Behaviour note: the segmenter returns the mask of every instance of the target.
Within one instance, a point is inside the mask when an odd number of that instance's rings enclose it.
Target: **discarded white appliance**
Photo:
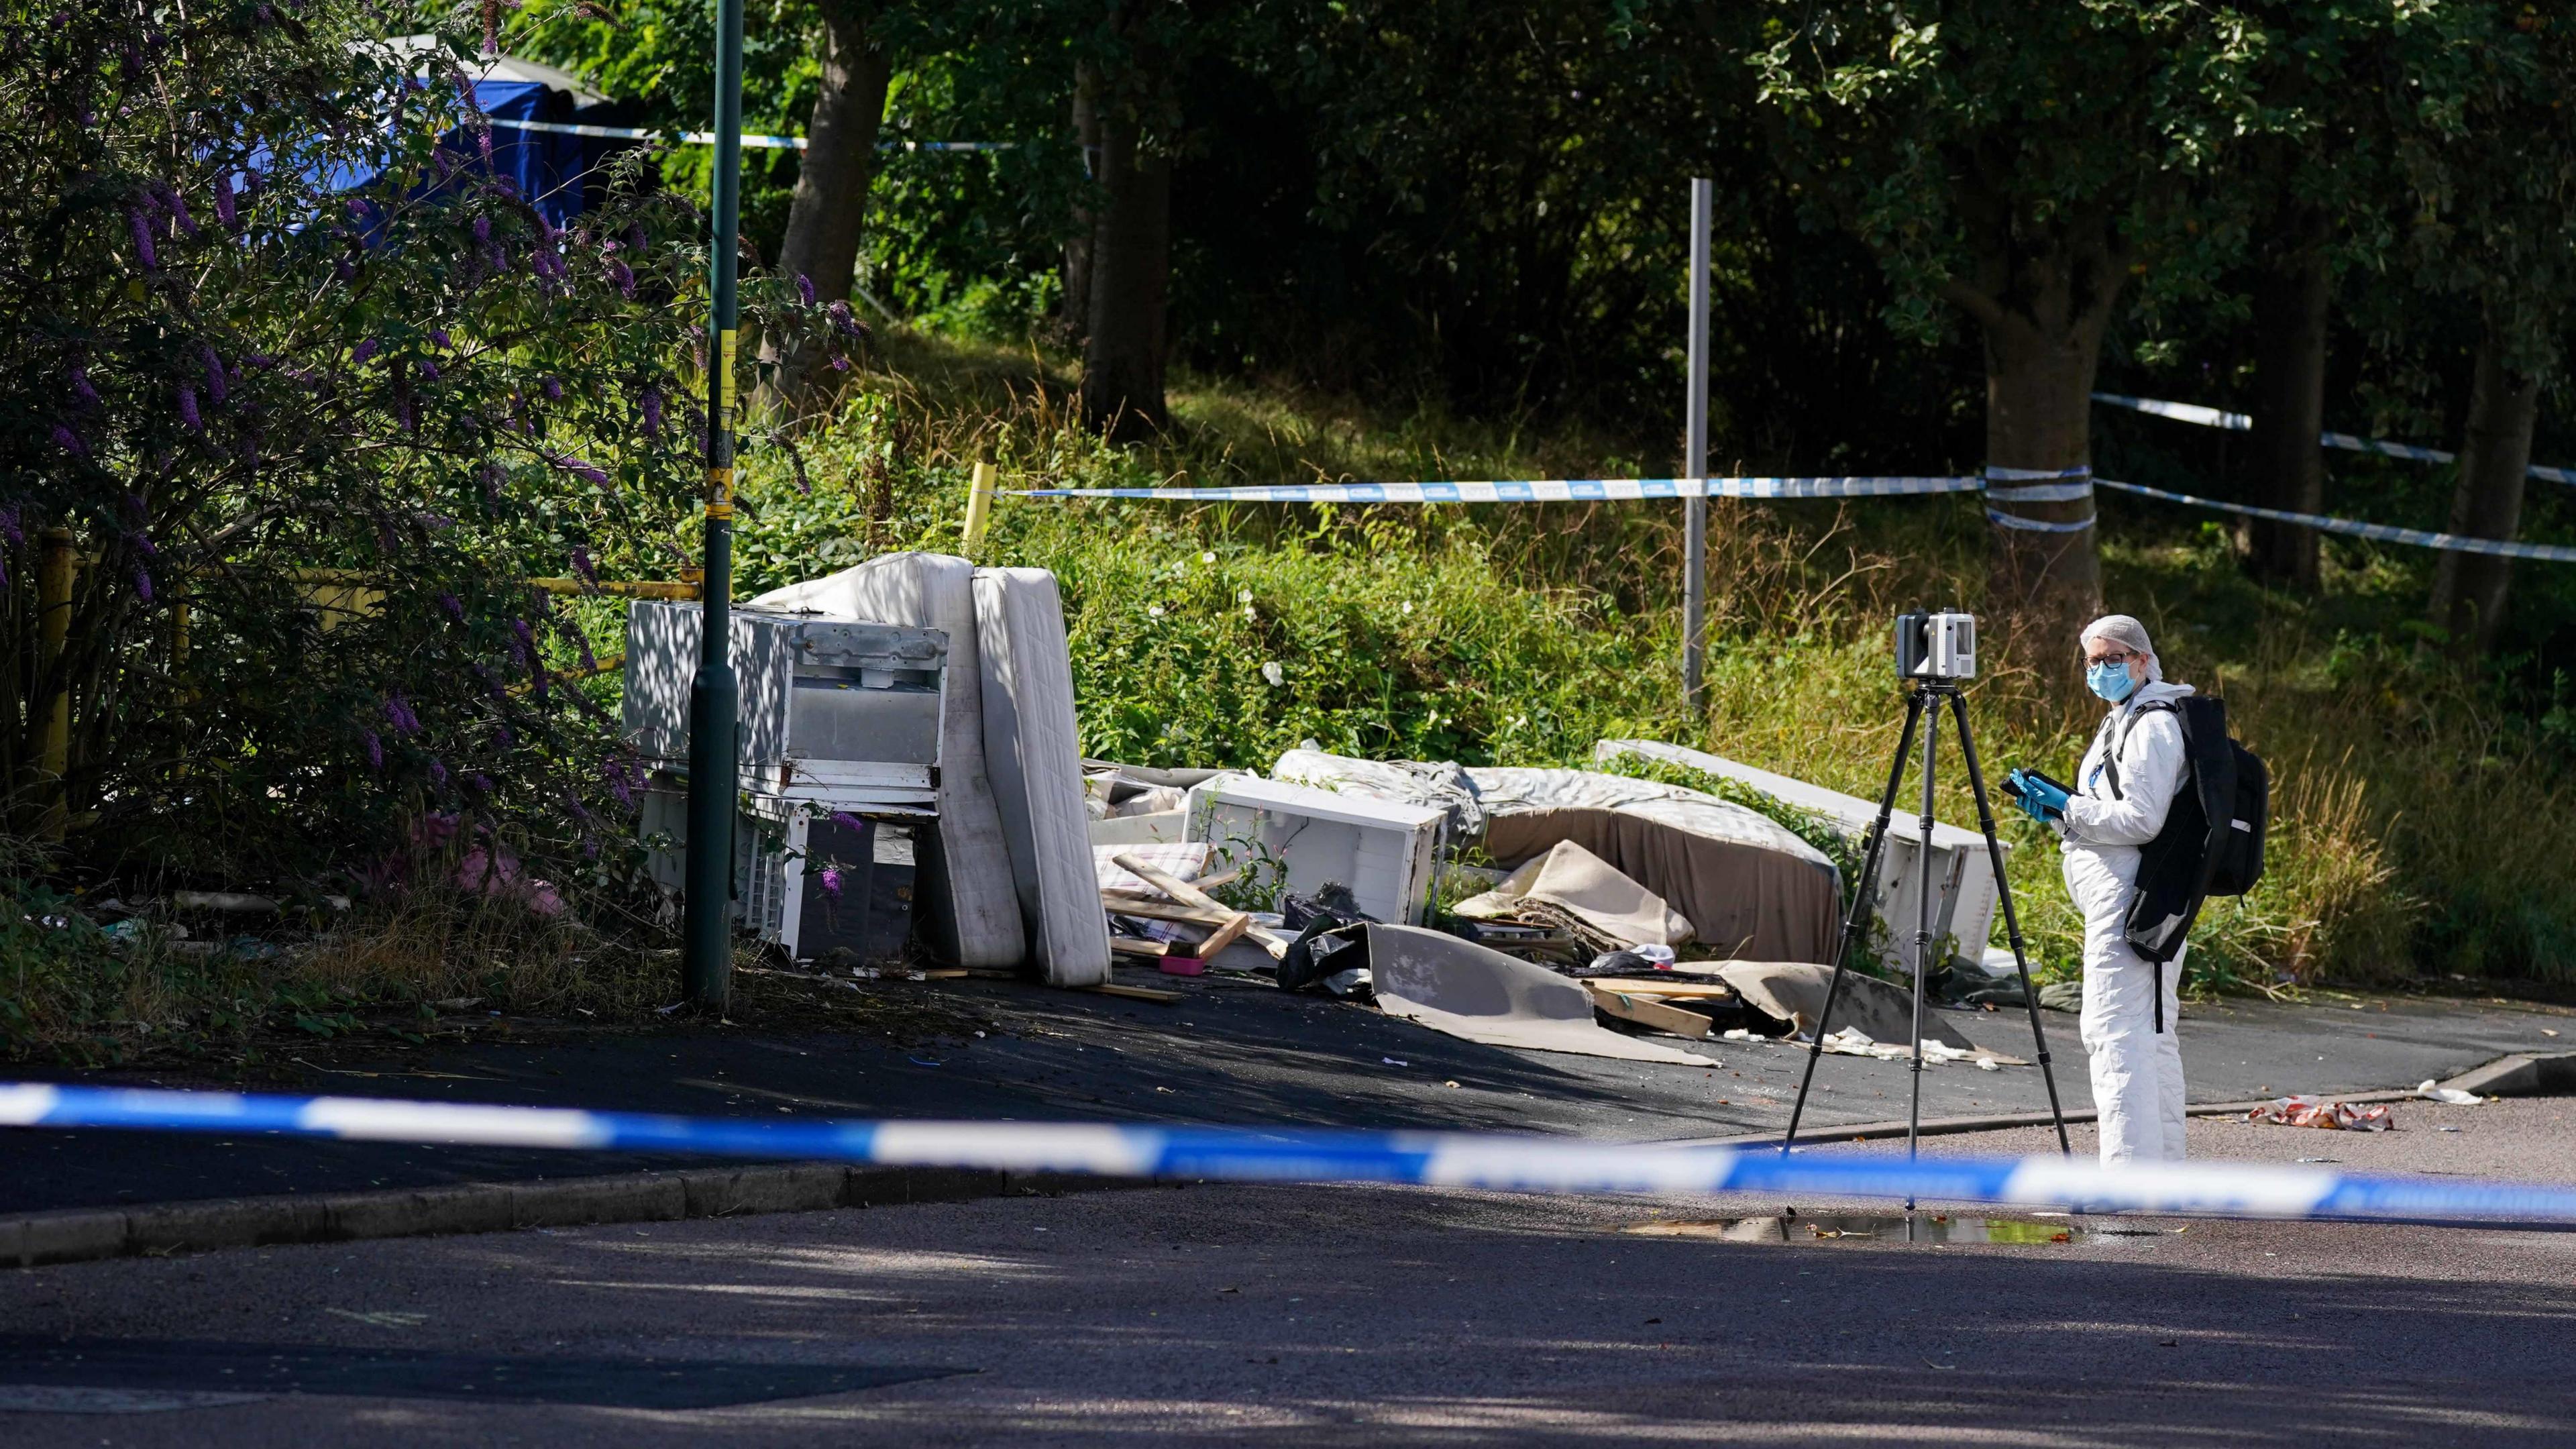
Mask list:
[[[1363,913],[1388,924],[1418,925],[1427,914],[1444,811],[1429,806],[1351,795],[1244,775],[1220,775],[1191,787],[1186,798],[1186,839],[1207,842],[1247,866],[1267,857],[1284,867],[1286,890],[1309,896],[1333,881],[1349,886]]]
[[[801,959],[842,944],[870,958],[899,955],[909,931],[914,888],[913,825],[936,819],[948,637],[941,630],[738,610],[732,616],[732,650],[743,702],[737,728],[742,808],[734,838],[732,912],[748,931]],[[641,602],[628,615],[624,724],[648,771],[638,819],[652,878],[674,892],[684,883],[689,693],[697,668],[702,616],[696,604]]]
[[[741,687],[737,751],[744,790],[926,817],[936,814],[948,636],[935,629],[737,609],[731,615],[732,662]],[[685,774],[689,751],[689,700],[698,664],[702,616],[698,604],[643,601],[631,606],[626,629],[624,730],[651,770]]]
[[[1933,936],[1952,939],[1958,961],[1982,973],[1997,902],[1995,878],[1983,835],[1978,830],[1936,820],[1932,838]],[[1678,765],[1745,784],[1794,807],[1814,812],[1836,825],[1859,848],[1879,810],[1876,803],[1687,747],[1642,740],[1603,740],[1595,746],[1595,759],[1605,761],[1626,755]],[[1875,912],[1886,926],[1891,949],[1907,955],[1916,925],[1921,845],[1919,803],[1910,806],[1902,798],[1891,817],[1873,902]]]
[[[771,591],[750,601],[756,609],[936,628],[948,637],[935,829],[917,835],[924,940],[939,958],[966,967],[1018,967],[1025,957],[1027,941],[1012,861],[987,764],[972,563],[962,557],[920,552],[903,552],[872,557],[838,572]]]

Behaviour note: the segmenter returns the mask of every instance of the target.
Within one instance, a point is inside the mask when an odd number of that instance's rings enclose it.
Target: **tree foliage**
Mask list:
[[[651,184],[641,155],[620,166],[603,208],[564,230],[468,163],[489,136],[469,107],[461,39],[422,54],[376,43],[346,16],[261,4],[166,12],[87,4],[8,29],[0,50],[0,99],[15,143],[0,155],[0,311],[0,531],[8,583],[0,602],[19,701],[0,737],[14,826],[59,823],[84,859],[114,869],[323,884],[386,883],[431,846],[493,838],[570,870],[624,833],[608,819],[634,785],[594,701],[558,674],[592,662],[583,606],[553,602],[526,577],[670,572],[695,473],[694,322],[704,255],[686,198]],[[42,647],[36,577],[50,538],[79,562],[61,651]],[[43,750],[53,699],[68,698],[68,777],[52,779]]]

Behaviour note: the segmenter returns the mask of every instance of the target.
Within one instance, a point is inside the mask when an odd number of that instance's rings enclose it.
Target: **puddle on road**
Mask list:
[[[2042,1244],[2080,1242],[2094,1236],[2093,1230],[2078,1227],[2063,1218],[2030,1220],[1947,1214],[1917,1213],[1872,1215],[1793,1215],[1701,1220],[1658,1220],[1624,1226],[1622,1232],[1648,1236],[1706,1238],[1745,1243],[1808,1243],[1849,1241],[1912,1243],[1979,1243]]]

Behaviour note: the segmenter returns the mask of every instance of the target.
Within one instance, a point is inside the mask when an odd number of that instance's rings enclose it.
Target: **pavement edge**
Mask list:
[[[953,1169],[856,1167],[833,1163],[791,1163],[632,1173],[531,1182],[468,1183],[411,1189],[181,1201],[124,1208],[72,1209],[0,1219],[0,1269],[235,1248],[838,1209],[904,1205],[1140,1187],[1152,1184],[1055,1174]]]

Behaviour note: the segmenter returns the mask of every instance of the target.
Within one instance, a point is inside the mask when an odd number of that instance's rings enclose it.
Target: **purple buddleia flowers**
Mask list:
[[[202,344],[200,350],[200,357],[207,381],[207,394],[212,403],[221,404],[228,400],[229,384],[225,367],[219,354],[211,344]]]
[[[609,279],[624,299],[632,300],[636,295],[636,281],[632,269],[622,262],[613,260],[607,264],[606,272]]]
[[[50,433],[51,440],[68,454],[74,457],[86,457],[88,452],[86,441],[73,429],[64,423],[56,423],[51,426]]]
[[[232,178],[230,171],[218,172],[214,185],[213,198],[216,214],[221,225],[228,230],[238,227],[238,216]]]
[[[449,782],[449,771],[444,762],[433,757],[428,763],[427,770],[434,788],[443,790]]]
[[[596,588],[598,582],[594,563],[586,546],[574,545],[570,551],[571,565],[575,574],[591,587]]]
[[[374,730],[365,730],[361,734],[363,748],[371,769],[381,772],[384,765],[384,753],[382,741]]]
[[[422,724],[400,690],[389,693],[383,704],[383,710],[390,725],[398,735],[408,735],[421,732]]]
[[[826,897],[835,902],[839,900],[842,890],[841,875],[837,867],[826,866],[819,873],[819,881]]]
[[[199,234],[199,227],[190,212],[183,196],[174,189],[165,189],[165,205],[182,230],[192,239]]]
[[[191,432],[202,432],[204,427],[198,404],[196,388],[182,385],[178,390],[177,411],[182,424]]]
[[[154,246],[150,219],[145,208],[137,207],[129,212],[130,226],[139,264],[146,273],[157,271],[157,253]]]
[[[649,383],[642,391],[639,406],[644,432],[648,439],[659,440],[664,424],[664,407],[660,387]]]
[[[380,345],[375,337],[368,337],[360,340],[351,350],[351,365],[363,365],[375,355]]]
[[[803,305],[809,307],[814,306],[816,299],[816,293],[813,283],[807,274],[801,272],[796,275],[795,281],[800,300]]]
[[[542,380],[539,388],[548,401],[560,401],[564,395],[562,383],[557,377],[549,376]]]
[[[610,757],[603,764],[603,773],[611,794],[621,805],[632,807],[635,802],[632,782],[623,761]]]
[[[440,591],[436,600],[440,608],[457,624],[461,625],[466,622],[466,613],[462,601],[455,593],[448,591]]]

